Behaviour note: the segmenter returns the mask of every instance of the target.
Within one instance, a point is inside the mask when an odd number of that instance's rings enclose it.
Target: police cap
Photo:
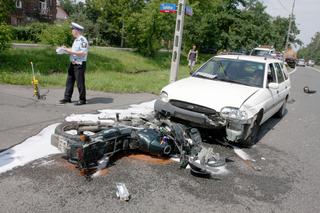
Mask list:
[[[74,29],[81,31],[85,30],[84,29],[82,26],[74,22],[71,23],[71,28]]]

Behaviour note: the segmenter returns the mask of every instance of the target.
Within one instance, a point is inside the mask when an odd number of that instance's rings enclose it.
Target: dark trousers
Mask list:
[[[86,62],[83,62],[82,65],[74,64],[70,63],[68,70],[68,74],[66,82],[66,88],[64,98],[68,100],[71,100],[73,92],[75,82],[77,83],[77,87],[79,92],[79,100],[82,101],[86,101],[86,97],[85,78]]]

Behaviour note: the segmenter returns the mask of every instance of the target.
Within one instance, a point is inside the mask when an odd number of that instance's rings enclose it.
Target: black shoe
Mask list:
[[[61,103],[59,104],[71,103],[71,100],[69,99],[63,99],[59,101]]]
[[[77,106],[84,105],[86,104],[86,101],[81,100],[79,101],[74,104],[75,105]]]

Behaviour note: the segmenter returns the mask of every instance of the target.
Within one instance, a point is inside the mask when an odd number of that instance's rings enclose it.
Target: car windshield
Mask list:
[[[232,59],[217,58],[213,58],[201,67],[198,71],[193,74],[193,77],[205,78],[208,79],[222,81],[246,85],[250,86],[263,88],[263,82],[265,70],[265,63],[261,63],[249,61]]]
[[[269,51],[268,50],[264,50],[254,49],[251,54],[253,56],[265,56],[269,55]]]

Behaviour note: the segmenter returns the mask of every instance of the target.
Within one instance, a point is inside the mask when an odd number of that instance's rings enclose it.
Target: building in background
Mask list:
[[[15,1],[15,9],[12,13],[10,17],[10,24],[13,25],[19,25],[27,23],[34,21],[37,21],[53,23],[56,19],[57,11],[57,0],[12,0]]]
[[[59,21],[63,21],[67,19],[68,17],[68,15],[66,11],[62,8],[59,0],[57,0],[56,7],[57,7],[56,20]]]

